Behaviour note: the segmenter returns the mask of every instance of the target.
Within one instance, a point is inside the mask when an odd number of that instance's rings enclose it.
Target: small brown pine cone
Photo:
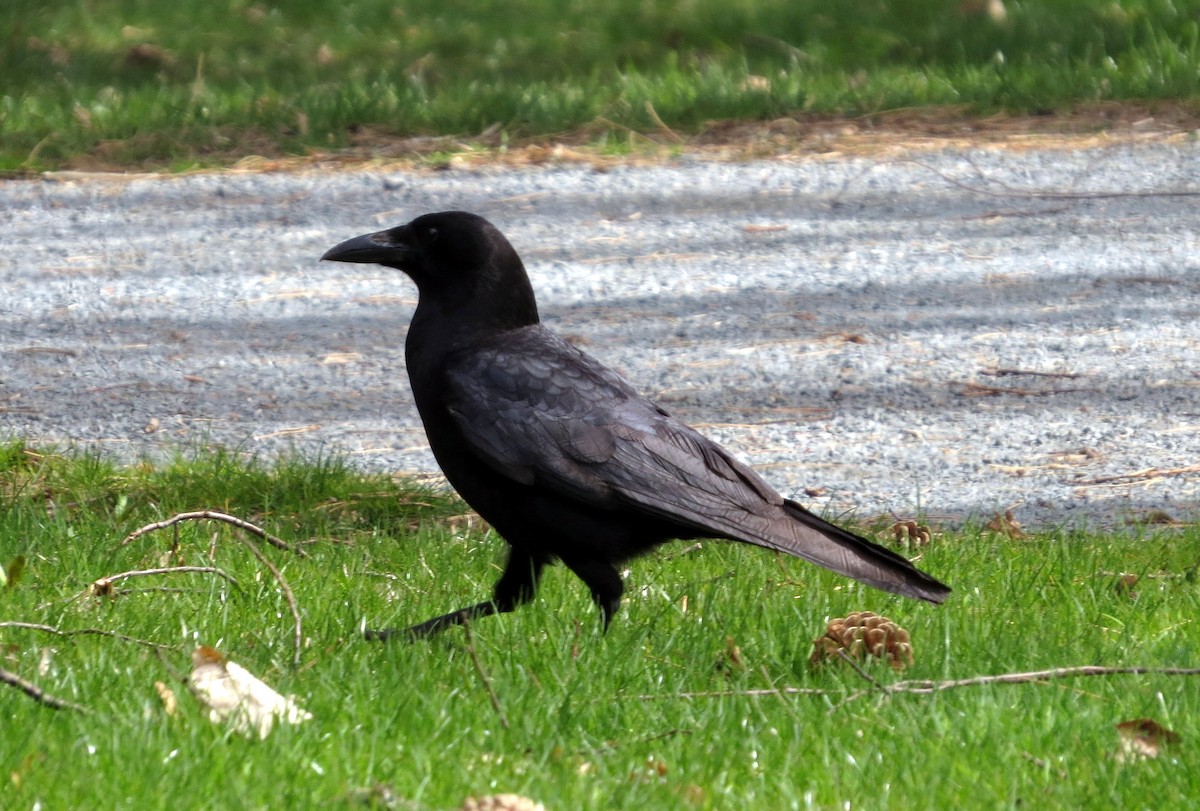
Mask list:
[[[890,528],[895,544],[901,546],[911,546],[916,547],[928,545],[931,541],[932,533],[928,526],[912,520],[896,521]]]
[[[814,648],[809,665],[816,666],[827,660],[838,657],[840,651],[857,660],[865,660],[870,657],[887,661],[894,670],[902,670],[914,661],[909,633],[889,619],[871,612],[853,612],[846,617],[831,620],[824,635],[814,640]]]

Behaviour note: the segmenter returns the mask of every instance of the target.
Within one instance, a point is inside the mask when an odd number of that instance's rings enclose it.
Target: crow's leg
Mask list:
[[[492,600],[486,601],[451,612],[405,629],[367,630],[364,635],[367,640],[386,641],[393,636],[402,636],[411,640],[427,638],[454,626],[463,624],[492,614],[510,612],[532,599],[535,593],[545,562],[512,547],[504,572],[495,587]]]
[[[365,631],[364,638],[369,641],[387,641],[395,637],[400,637],[410,640],[414,640],[431,637],[451,627],[469,622],[475,619],[496,613],[496,606],[490,600],[460,609],[407,628],[369,629]]]
[[[617,569],[610,562],[599,560],[583,560],[573,559],[569,560],[564,558],[562,562],[588,586],[593,600],[601,611],[604,630],[607,631],[613,617],[619,609],[624,588],[624,584]]]
[[[545,559],[533,556],[512,546],[505,569],[494,588],[492,603],[495,605],[495,613],[505,613],[510,612],[533,599],[546,563]]]

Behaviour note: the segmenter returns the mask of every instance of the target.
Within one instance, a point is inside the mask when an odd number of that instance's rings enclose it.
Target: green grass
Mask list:
[[[514,791],[542,801],[548,809],[785,808],[1186,808],[1200,792],[1200,691],[1191,677],[1130,675],[846,700],[869,684],[842,665],[811,671],[806,660],[827,619],[865,608],[886,614],[911,631],[917,661],[904,675],[874,667],[876,680],[939,679],[1070,665],[1200,665],[1200,596],[1195,580],[1200,544],[1196,529],[1109,535],[1053,533],[1015,541],[977,530],[949,533],[924,550],[922,565],[957,588],[940,609],[873,592],[797,561],[730,544],[675,545],[630,566],[628,602],[604,636],[583,586],[558,566],[533,605],[420,644],[369,644],[358,638],[361,623],[403,626],[485,595],[496,574],[503,543],[452,522],[464,507],[447,496],[355,472],[334,459],[261,464],[216,451],[162,465],[115,466],[96,457],[38,453],[12,442],[0,447],[0,562],[25,556],[25,572],[0,595],[0,621],[44,622],[65,631],[95,627],[166,645],[165,662],[183,671],[196,644],[213,645],[284,693],[294,693],[315,719],[257,742],[213,725],[151,649],[117,639],[0,628],[0,665],[93,712],[54,711],[0,684],[0,779],[6,808],[456,808],[466,796]],[[180,562],[221,567],[238,580],[237,588],[212,575],[186,574],[130,579],[116,597],[80,596],[100,576],[163,564],[172,531],[159,531],[122,548],[119,540],[143,523],[199,507],[223,510],[256,522],[309,552],[304,559],[267,547],[295,593],[305,623],[302,663],[293,669],[291,616],[275,582],[225,524],[189,523],[179,528]],[[1152,716],[1183,738],[1158,760],[1120,764],[1115,723]],[[772,687],[820,688],[827,696],[744,694]],[[172,683],[179,709],[168,717],[153,684]],[[1114,587],[1117,572],[1140,574],[1135,599]],[[509,725],[491,705],[480,667]],[[727,638],[740,647],[740,663],[730,660]],[[685,697],[684,692],[725,692],[727,696]]]
[[[190,166],[226,162],[247,154],[303,153],[414,135],[458,134],[470,137],[497,125],[499,142],[583,131],[601,148],[625,149],[628,131],[655,132],[659,119],[686,134],[715,119],[759,120],[802,112],[854,115],[910,106],[965,105],[969,110],[1038,112],[1109,99],[1189,99],[1200,93],[1200,12],[1194,0],[1054,0],[1007,3],[1007,19],[995,20],[960,0],[860,0],[832,3],[816,0],[617,0],[610,2],[394,0],[301,0],[273,5],[252,0],[60,0],[5,0],[0,12],[0,171],[19,172],[83,163]]]

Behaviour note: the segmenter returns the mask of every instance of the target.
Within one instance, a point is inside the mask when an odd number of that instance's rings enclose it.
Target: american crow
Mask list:
[[[378,264],[404,271],[416,283],[420,297],[406,340],[406,360],[413,394],[435,457],[456,491],[510,544],[508,561],[490,599],[404,630],[411,637],[424,637],[474,618],[511,610],[532,599],[544,566],[558,558],[587,585],[607,627],[619,607],[624,586],[616,566],[671,539],[719,538],[744,542],[796,556],[883,590],[940,604],[951,590],[898,555],[822,519],[780,495],[746,465],[638,393],[623,378],[540,324],[534,294],[521,260],[506,238],[489,221],[470,213],[453,211],[424,215],[407,224],[344,241],[325,253],[322,260]],[[372,638],[387,638],[391,631],[371,632]]]

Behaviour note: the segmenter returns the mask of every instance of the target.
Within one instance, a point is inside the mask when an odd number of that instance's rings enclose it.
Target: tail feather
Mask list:
[[[744,538],[750,542],[793,555],[885,591],[939,604],[952,592],[949,587],[913,566],[906,558],[822,519],[795,502],[786,499],[782,506],[785,515],[792,519],[783,527],[777,521],[768,537]]]

